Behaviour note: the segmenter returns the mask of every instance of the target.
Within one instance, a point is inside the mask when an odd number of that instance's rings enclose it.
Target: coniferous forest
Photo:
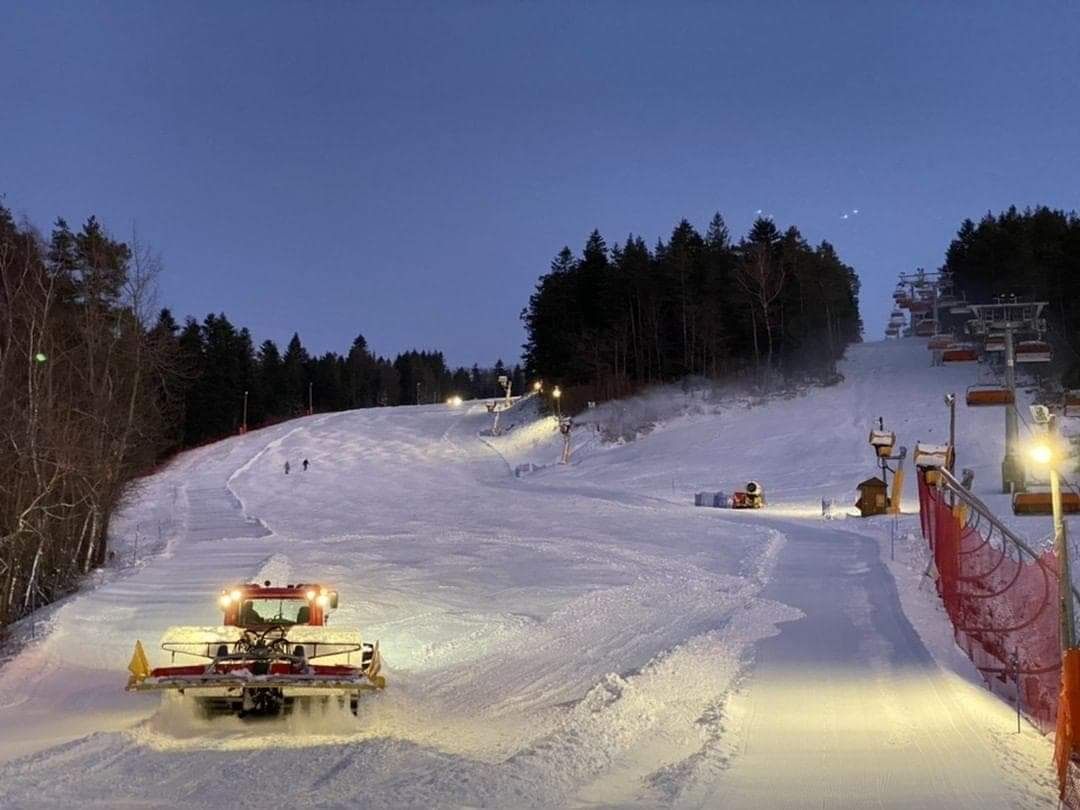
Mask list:
[[[527,374],[560,382],[574,403],[621,396],[645,385],[699,375],[712,378],[751,377],[766,383],[777,375],[828,377],[847,345],[860,339],[862,327],[858,309],[859,279],[826,241],[812,248],[794,226],[782,231],[769,219],[759,217],[745,237],[734,243],[721,216],[715,214],[704,235],[683,219],[667,239],[650,248],[641,237],[630,235],[624,243],[609,246],[596,230],[590,235],[579,257],[564,247],[541,278],[522,315],[527,334],[525,353]]]
[[[970,301],[991,301],[994,296],[1015,295],[1021,299],[1048,301],[1050,306],[1044,311],[1064,384],[1073,388],[1080,387],[1080,216],[1042,206],[1020,212],[1014,205],[996,216],[988,212],[978,223],[966,219],[948,248],[943,269],[952,272],[957,287]]]

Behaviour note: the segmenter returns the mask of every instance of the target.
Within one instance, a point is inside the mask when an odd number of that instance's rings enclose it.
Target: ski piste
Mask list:
[[[20,623],[17,653],[0,670],[1,805],[256,807],[287,798],[305,804],[378,807],[538,806],[865,807],[1054,807],[1051,742],[1026,725],[1017,735],[1015,709],[990,694],[954,644],[920,548],[914,486],[909,484],[900,518],[822,520],[821,501],[828,498],[839,515],[854,512],[855,485],[876,469],[866,437],[882,417],[901,445],[945,442],[948,417],[941,398],[978,381],[971,366],[930,367],[924,340],[906,339],[851,346],[838,385],[763,398],[733,391],[708,396],[674,387],[596,408],[576,427],[570,464],[559,464],[564,444],[554,419],[540,419],[528,398],[501,415],[501,435],[483,435],[492,422],[484,403],[376,409],[304,418],[184,453],[141,485],[111,527],[116,560],[76,594]],[[328,582],[342,597],[331,625],[379,641],[386,688],[361,694],[355,707],[314,706],[273,717],[200,716],[179,697],[124,692],[133,643],[141,639],[152,666],[169,664],[158,644],[171,626],[218,627],[222,587],[266,583]],[[972,468],[979,496],[1007,517],[1008,498],[994,495],[1002,450],[1001,413],[961,407],[957,425],[959,466]],[[734,491],[752,479],[767,488],[769,504],[759,511],[693,507],[697,490]],[[608,442],[587,421],[619,426],[622,438]],[[285,460],[311,459],[310,470],[282,475]]]

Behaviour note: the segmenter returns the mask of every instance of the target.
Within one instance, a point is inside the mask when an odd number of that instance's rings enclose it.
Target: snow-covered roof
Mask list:
[[[869,443],[874,446],[891,446],[895,444],[896,438],[894,432],[878,430],[871,430],[869,439]]]
[[[925,468],[938,468],[946,466],[948,462],[949,448],[948,444],[932,444],[920,442],[916,444],[914,455],[914,462],[915,466]]]

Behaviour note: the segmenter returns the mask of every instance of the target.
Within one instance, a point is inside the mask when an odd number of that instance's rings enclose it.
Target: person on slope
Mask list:
[[[307,471],[307,470],[309,466],[309,461],[305,458],[302,463],[302,465],[303,471]]]
[[[284,465],[284,471],[285,475],[288,475],[290,471],[290,465],[289,461],[286,461]]]

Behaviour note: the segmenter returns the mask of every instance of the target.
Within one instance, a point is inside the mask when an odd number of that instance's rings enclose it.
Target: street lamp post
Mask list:
[[[313,382],[309,382],[309,402],[308,415],[313,415]]]
[[[1060,635],[1062,650],[1070,649],[1075,646],[1074,609],[1072,595],[1072,585],[1065,523],[1063,513],[1060,478],[1057,467],[1058,455],[1053,439],[1053,426],[1050,422],[1046,437],[1029,448],[1029,457],[1034,463],[1048,468],[1050,481],[1054,534],[1054,549],[1058,561],[1059,593],[1061,616]]]
[[[242,427],[242,433],[246,433],[247,431],[248,398],[248,390],[245,390],[244,393],[243,410]]]
[[[561,420],[561,392],[560,387],[556,385],[553,390],[552,394],[555,399],[557,408],[557,415]]]

